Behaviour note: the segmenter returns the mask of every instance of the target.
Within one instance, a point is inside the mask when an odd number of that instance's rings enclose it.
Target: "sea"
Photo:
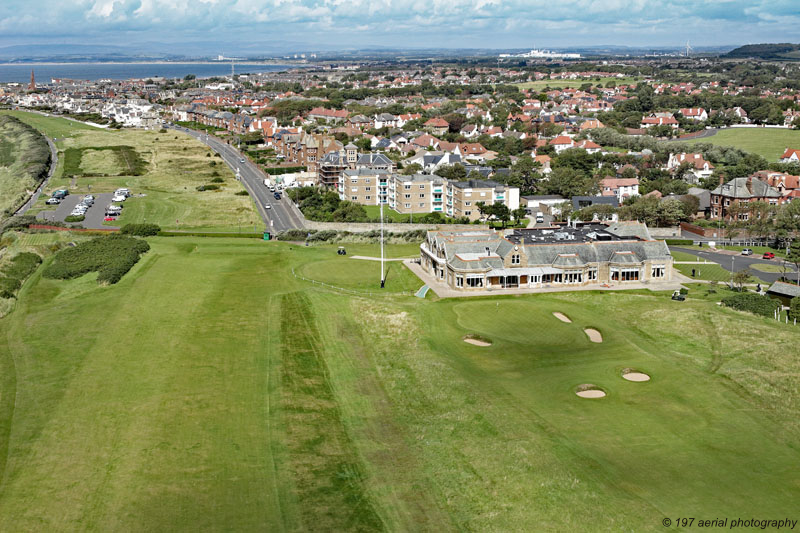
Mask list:
[[[205,78],[217,76],[229,76],[231,72],[231,62],[221,62],[185,63],[170,62],[156,63],[52,63],[0,64],[0,83],[18,82],[29,84],[32,69],[34,71],[36,82],[44,84],[49,83],[54,78],[62,78],[93,81],[103,79],[119,80],[156,77],[179,78],[192,74],[199,78]],[[272,72],[298,68],[298,65],[288,65],[245,63],[235,63],[234,72],[238,74]]]

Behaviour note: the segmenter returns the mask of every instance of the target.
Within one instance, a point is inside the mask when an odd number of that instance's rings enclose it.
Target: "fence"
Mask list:
[[[383,292],[361,291],[353,289],[348,289],[340,287],[316,280],[303,277],[302,275],[298,275],[292,267],[291,272],[294,277],[301,280],[330,289],[357,296],[386,296],[387,294],[394,295],[414,296],[414,293],[406,291],[396,292]]]

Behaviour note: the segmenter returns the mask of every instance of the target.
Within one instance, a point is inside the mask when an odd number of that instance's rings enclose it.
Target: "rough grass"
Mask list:
[[[38,272],[22,287],[16,309],[0,322],[0,512],[0,530],[179,531],[253,530],[532,531],[661,531],[664,516],[782,516],[794,509],[799,497],[800,370],[795,327],[716,306],[712,300],[671,301],[668,294],[642,292],[584,292],[429,301],[390,293],[365,299],[330,292],[294,279],[288,271],[335,256],[336,246],[309,247],[244,239],[150,238],[151,250],[116,286],[100,287],[88,276],[66,281],[43,280]],[[590,402],[575,397],[575,386],[591,382],[609,393],[602,401]],[[653,377],[649,383],[629,383],[620,377],[623,368],[635,368]],[[475,347],[461,341],[469,333],[493,339],[490,347]],[[603,344],[591,343],[582,330],[590,326],[603,332]],[[358,254],[377,256],[378,246],[359,245]],[[551,314],[565,312],[574,322],[565,325]]]
[[[211,151],[198,141],[185,134],[160,134],[154,131],[131,130],[107,130],[90,127],[62,119],[23,113],[28,121],[52,133],[56,131],[60,134],[58,144],[61,154],[58,167],[46,193],[63,187],[74,193],[91,193],[111,192],[120,187],[130,188],[135,196],[126,201],[122,216],[113,225],[123,225],[129,223],[155,223],[166,229],[189,229],[223,231],[236,231],[240,228],[255,228],[255,232],[263,230],[263,223],[250,197],[235,194],[244,190],[230,169],[218,158],[205,156]],[[195,187],[209,183],[216,172],[226,181],[219,191],[198,192]],[[34,207],[34,212],[44,209],[47,195],[43,195]]]
[[[748,152],[759,154],[770,162],[776,162],[784,152],[786,148],[800,148],[800,131],[788,129],[768,128],[734,128],[721,130],[711,137],[686,140],[687,143],[692,144],[697,142],[708,143],[720,146],[732,146]]]

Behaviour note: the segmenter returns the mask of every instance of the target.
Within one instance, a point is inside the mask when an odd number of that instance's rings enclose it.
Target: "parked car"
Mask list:
[[[69,195],[69,191],[65,189],[59,189],[61,190],[57,190],[52,193],[52,197],[62,199]]]
[[[748,256],[753,255],[753,250],[749,248],[745,248],[741,251],[741,255],[744,255]]]
[[[108,215],[104,217],[104,221],[114,221],[116,220],[114,216],[108,216]]]
[[[775,254],[772,252],[766,252],[762,255],[762,259],[773,259],[775,258]]]
[[[112,199],[113,202],[124,202],[127,198],[126,196],[122,195],[115,195]]]
[[[120,188],[115,191],[114,195],[117,196],[125,196],[126,198],[130,196],[131,194],[130,189],[126,188]]]
[[[52,197],[48,199],[47,199],[45,203],[48,205],[57,205],[61,203],[61,199],[56,197]]]

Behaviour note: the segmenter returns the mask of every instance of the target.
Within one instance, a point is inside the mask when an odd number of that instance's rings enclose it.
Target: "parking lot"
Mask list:
[[[105,214],[105,209],[111,202],[114,193],[101,193],[94,194],[95,198],[94,204],[85,212],[85,220],[80,223],[83,227],[91,229],[117,229],[113,226],[103,225]],[[38,214],[39,218],[48,221],[56,221],[63,222],[73,209],[83,198],[85,194],[70,194],[58,205],[56,211],[45,211]]]

